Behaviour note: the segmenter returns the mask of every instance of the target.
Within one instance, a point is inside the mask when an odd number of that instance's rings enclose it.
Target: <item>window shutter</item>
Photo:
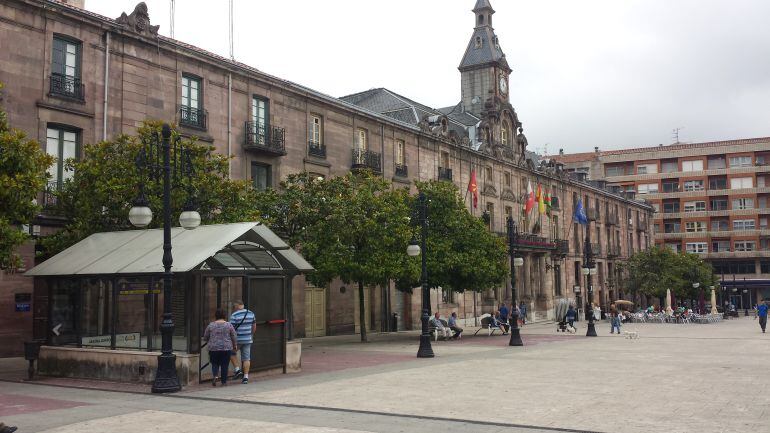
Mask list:
[[[54,74],[58,74],[65,75],[65,64],[66,46],[66,42],[60,39],[54,38],[53,41],[52,62],[51,71]]]

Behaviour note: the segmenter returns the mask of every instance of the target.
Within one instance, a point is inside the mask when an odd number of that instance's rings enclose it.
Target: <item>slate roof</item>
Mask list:
[[[488,8],[493,10],[489,0],[477,0],[476,4],[473,10],[474,12],[485,8]]]
[[[474,126],[479,123],[480,119],[472,114],[467,112],[463,112],[462,108],[461,103],[456,104],[458,105],[443,108],[439,108],[438,111],[446,115],[450,119],[462,124],[467,127]]]
[[[492,28],[488,26],[482,26],[475,29],[459,67],[461,71],[467,69],[492,63],[499,63],[507,69],[510,69],[502,49],[499,44],[494,43],[496,36]],[[476,48],[476,37],[482,38],[481,47]]]

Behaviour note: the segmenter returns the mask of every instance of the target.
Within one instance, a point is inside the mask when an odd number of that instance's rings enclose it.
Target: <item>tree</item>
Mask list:
[[[467,290],[481,291],[501,286],[508,275],[507,250],[504,240],[490,233],[482,219],[472,216],[465,207],[457,187],[449,182],[432,181],[417,183],[418,190],[424,193],[428,201],[428,232],[427,243],[428,253],[427,260],[429,287],[463,292]],[[399,286],[403,291],[420,284],[414,281],[399,281]]]
[[[73,171],[72,179],[65,181],[58,195],[59,211],[68,222],[63,230],[44,239],[44,245],[47,253],[56,253],[94,233],[132,229],[128,219],[128,213],[138,195],[139,180],[144,177],[145,195],[155,216],[148,228],[162,227],[162,180],[156,181],[143,176],[136,167],[136,159],[140,149],[160,131],[161,122],[151,121],[143,124],[136,136],[122,135],[112,140],[84,146],[84,159],[68,161],[67,168]],[[212,146],[198,143],[195,139],[182,138],[176,130],[172,129],[172,141],[178,139],[184,148],[189,150],[194,173],[189,184],[183,184],[181,178],[176,185],[183,187],[173,189],[171,199],[172,215],[179,215],[189,196],[193,197],[197,209],[206,224],[212,224],[256,220],[260,214],[254,206],[257,194],[247,181],[227,179],[228,156],[215,153]],[[172,150],[172,161],[177,157]]]
[[[39,210],[39,206],[33,201],[46,185],[47,178],[46,171],[55,160],[42,150],[38,142],[28,139],[24,132],[10,128],[4,111],[0,108],[0,270],[15,269],[21,265],[20,257],[14,250],[27,240],[27,235],[19,227],[24,224],[28,224]],[[0,82],[0,91],[3,86]]]
[[[693,298],[698,295],[691,285],[697,281],[702,286],[709,286],[715,283],[712,266],[696,254],[676,253],[667,247],[655,246],[645,251],[641,251],[633,255],[624,266],[624,270],[627,275],[627,285],[632,292],[648,296],[663,297],[669,288],[677,298],[689,297]]]
[[[392,190],[389,183],[367,172],[359,172],[340,177],[314,182],[313,191],[320,195],[312,197],[310,209],[318,209],[322,212],[312,220],[296,226],[302,230],[298,234],[296,240],[301,246],[303,254],[317,270],[308,277],[314,284],[325,285],[337,277],[346,283],[356,282],[358,286],[359,316],[362,343],[367,341],[364,301],[365,286],[386,284],[390,281],[402,278],[404,274],[416,274],[416,267],[407,258],[406,251],[411,235],[407,194],[406,190]],[[295,197],[290,195],[290,203],[294,203]],[[302,221],[302,217],[296,217],[294,222]]]

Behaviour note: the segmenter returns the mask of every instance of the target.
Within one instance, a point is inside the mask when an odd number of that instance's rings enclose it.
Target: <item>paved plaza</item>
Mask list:
[[[0,382],[0,421],[20,426],[19,432],[209,432],[218,430],[232,432],[533,432],[544,431],[648,432],[655,429],[670,432],[770,432],[767,365],[770,360],[770,336],[761,334],[755,319],[742,318],[713,325],[629,324],[623,328],[639,332],[638,340],[609,335],[609,324],[598,324],[599,338],[585,338],[583,321],[578,335],[557,334],[552,324],[527,325],[522,331],[526,347],[509,348],[505,336],[468,335],[461,340],[434,343],[435,359],[416,359],[416,333],[374,335],[370,344],[360,344],[355,336],[305,339],[302,374],[260,378],[247,385],[234,384],[224,388],[197,385],[172,396],[153,396],[138,388],[124,387],[108,390],[86,389],[85,383],[45,380],[35,385],[9,381]]]

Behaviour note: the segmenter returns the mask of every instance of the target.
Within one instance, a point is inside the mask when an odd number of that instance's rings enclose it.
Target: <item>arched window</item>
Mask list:
[[[484,15],[482,14],[481,13],[478,17],[478,25],[483,25],[484,23]]]
[[[503,146],[508,146],[510,145],[510,141],[509,139],[510,135],[510,131],[509,126],[507,121],[503,121],[501,129],[501,141]]]
[[[475,48],[481,48],[483,44],[482,38],[479,36],[478,35],[475,39]]]

